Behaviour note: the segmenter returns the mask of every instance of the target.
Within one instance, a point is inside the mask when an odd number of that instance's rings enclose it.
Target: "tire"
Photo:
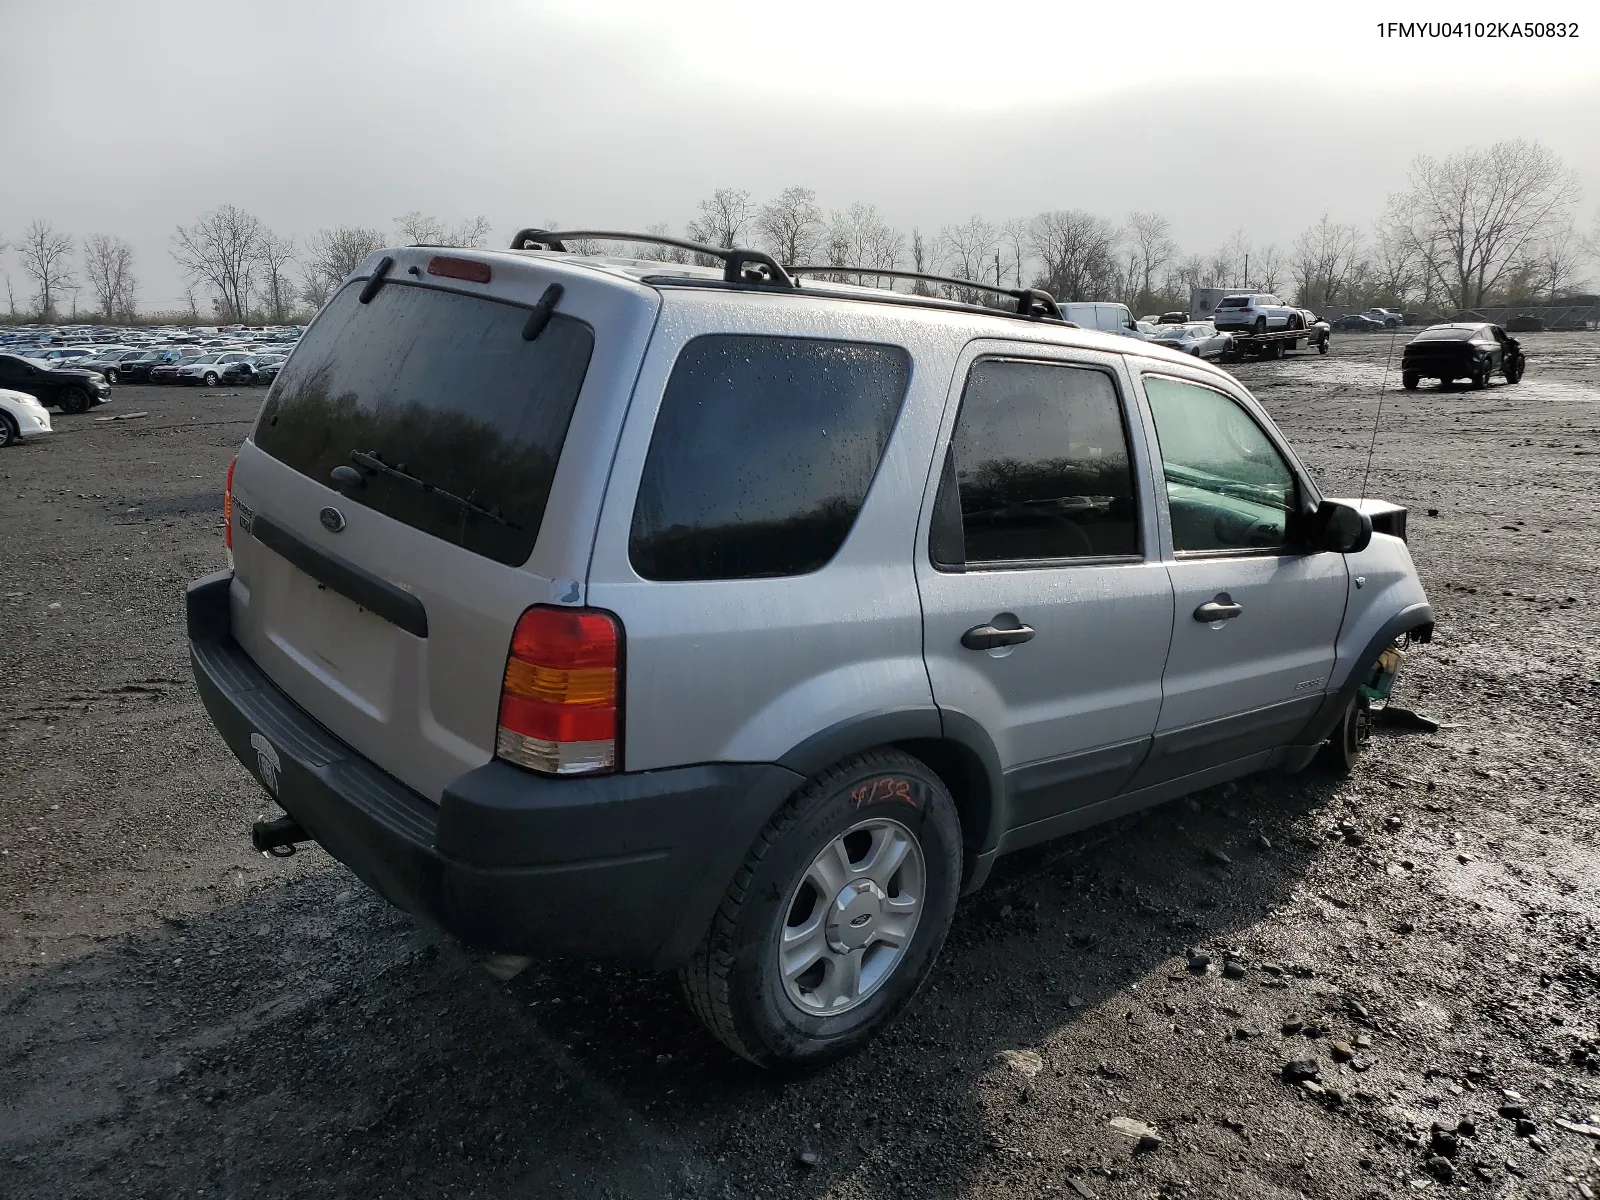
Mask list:
[[[114,369],[108,369],[105,373],[107,383],[115,385],[118,381],[118,372]]]
[[[1405,390],[1413,391],[1418,388],[1420,381],[1420,376],[1414,372],[1404,372],[1402,375],[1402,385]]]
[[[213,388],[217,386],[218,382],[218,376],[213,372],[207,372],[203,378],[203,385],[209,388]]]
[[[962,839],[958,813],[944,782],[920,760],[899,751],[873,751],[846,759],[808,781],[768,823],[738,869],[703,941],[679,976],[691,1007],[713,1035],[736,1054],[766,1069],[810,1069],[855,1050],[896,1018],[926,979],[948,932],[961,884]],[[880,938],[886,916],[908,920],[886,906],[916,894],[919,874],[922,899],[902,945]],[[899,844],[902,853],[881,883],[861,867]],[[804,968],[785,976],[780,951],[785,937],[792,939],[791,955],[817,954]],[[853,892],[848,920],[828,921],[824,914]],[[841,954],[836,939],[864,938],[865,944]],[[861,989],[859,996],[847,989],[853,977]]]
[[[0,411],[0,450],[20,440],[20,430],[15,421],[8,413]]]
[[[1524,363],[1520,358],[1506,364],[1503,373],[1507,384],[1515,384],[1520,381],[1524,371]]]
[[[1481,390],[1487,387],[1488,381],[1489,370],[1486,365],[1482,370],[1475,371],[1469,376],[1471,387],[1475,390]]]
[[[1260,316],[1256,318],[1253,328],[1254,333],[1258,335],[1263,334],[1267,331],[1268,325],[1266,316]]]
[[[1330,349],[1329,339],[1326,335],[1318,341],[1318,352],[1324,355],[1328,354]]]
[[[63,389],[58,393],[56,402],[63,412],[72,415],[81,415],[89,410],[91,402],[89,394],[83,388],[73,387]]]
[[[1369,739],[1372,726],[1371,708],[1366,696],[1358,692],[1346,707],[1329,739],[1320,750],[1316,761],[1323,769],[1336,775],[1347,776],[1352,774]]]
[[[1287,349],[1286,343],[1282,341],[1278,341],[1269,344],[1268,352],[1268,356],[1273,359],[1281,359],[1285,356]]]

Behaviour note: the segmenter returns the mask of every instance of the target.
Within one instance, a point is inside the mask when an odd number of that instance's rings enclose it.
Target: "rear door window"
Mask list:
[[[910,356],[903,347],[831,340],[740,335],[707,335],[692,340],[680,354],[664,392],[638,491],[631,525],[629,551],[633,568],[645,579],[675,581],[795,576],[821,569],[841,548],[864,501],[900,411],[910,375]]]
[[[1135,556],[1140,550],[1129,445],[1115,383],[1110,375],[1099,369],[1024,361],[984,360],[974,365],[968,377],[936,505],[931,551],[935,566],[945,570]]]
[[[335,467],[353,465],[368,478],[349,498],[434,536],[512,566],[526,561],[536,541],[560,453],[592,353],[594,333],[586,323],[558,312],[533,342],[521,337],[529,312],[524,306],[390,281],[364,306],[357,299],[363,280],[344,287],[308,332],[274,383],[252,436],[259,449],[324,484]],[[412,478],[371,468],[372,459]]]

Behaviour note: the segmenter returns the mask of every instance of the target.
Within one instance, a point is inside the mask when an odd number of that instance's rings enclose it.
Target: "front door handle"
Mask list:
[[[999,628],[991,623],[976,626],[966,631],[961,638],[961,644],[966,648],[974,650],[987,650],[1029,642],[1034,637],[1035,631],[1031,626],[1020,624],[1014,628]]]
[[[1211,623],[1235,618],[1242,614],[1243,606],[1233,601],[1227,593],[1220,593],[1215,599],[1202,604],[1194,610],[1193,616],[1196,621],[1203,623]]]

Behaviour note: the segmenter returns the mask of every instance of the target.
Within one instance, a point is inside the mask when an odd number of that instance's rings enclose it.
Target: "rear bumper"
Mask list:
[[[389,901],[436,923],[468,945],[499,952],[567,955],[661,969],[683,964],[704,934],[730,880],[763,824],[803,779],[776,764],[712,764],[594,778],[546,779],[496,760],[451,782],[437,806],[383,772],[303,712],[267,678],[231,637],[228,591],[231,576],[224,572],[195,581],[187,591],[187,618],[194,677],[206,710],[231,751],[315,840]]]

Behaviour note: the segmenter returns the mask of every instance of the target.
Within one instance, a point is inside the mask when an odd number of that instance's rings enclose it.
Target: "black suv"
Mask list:
[[[49,368],[12,355],[0,355],[0,387],[32,395],[46,406],[55,406],[69,414],[82,414],[93,405],[108,402],[111,388],[103,376],[96,372],[69,368]]]

